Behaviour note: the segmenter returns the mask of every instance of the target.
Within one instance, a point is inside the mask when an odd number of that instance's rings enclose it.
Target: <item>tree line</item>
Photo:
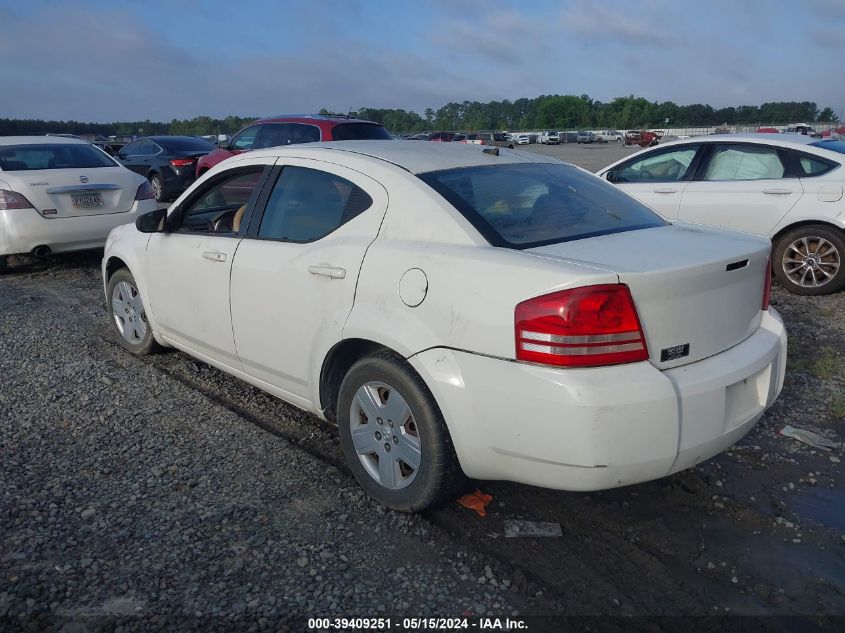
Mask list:
[[[438,129],[459,130],[520,130],[598,128],[628,129],[662,127],[705,127],[723,125],[785,124],[800,122],[838,122],[838,117],[830,107],[819,108],[815,102],[772,102],[755,105],[717,108],[704,104],[679,105],[670,101],[658,103],[636,96],[618,97],[606,103],[591,98],[587,95],[543,95],[538,97],[486,102],[471,101],[451,102],[436,110],[428,108],[421,114],[408,110],[363,107],[356,112],[358,117],[382,123],[391,132],[420,132]],[[259,117],[240,117],[231,115],[222,119],[203,116],[167,122],[131,121],[108,123],[92,123],[73,121],[47,121],[36,119],[0,119],[0,135],[17,135],[59,133],[129,136],[170,134],[187,135],[232,134]],[[325,108],[320,113],[329,113]]]

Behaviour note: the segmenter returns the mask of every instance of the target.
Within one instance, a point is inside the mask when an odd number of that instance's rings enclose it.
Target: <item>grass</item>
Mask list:
[[[787,363],[788,368],[791,372],[807,374],[819,379],[827,380],[834,377],[840,373],[840,358],[836,353],[829,349],[825,349],[821,354],[814,358],[810,358],[794,355],[788,356]]]
[[[841,393],[837,393],[832,396],[830,404],[830,408],[833,419],[841,418],[845,418],[845,394]]]

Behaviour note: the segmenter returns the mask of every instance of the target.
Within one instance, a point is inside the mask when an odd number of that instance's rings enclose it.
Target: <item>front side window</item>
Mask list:
[[[0,146],[0,170],[7,171],[20,171],[53,169],[114,167],[116,163],[108,156],[91,145],[85,144],[32,144],[23,145]]]
[[[241,222],[247,205],[259,183],[265,166],[260,165],[247,168],[237,168],[202,190],[193,198],[187,202],[187,206],[182,213],[181,225],[178,230],[182,232],[235,233],[241,229]]]
[[[572,166],[553,164],[515,164],[451,169],[418,176],[460,211],[492,245],[521,249],[612,233],[663,226],[667,224],[661,217],[617,188]]]
[[[333,174],[313,169],[290,166],[283,169],[267,202],[258,232],[258,237],[295,242],[312,242],[325,236],[363,212],[372,205],[372,198],[359,187],[347,180]]]
[[[697,146],[680,148],[673,151],[662,151],[651,154],[623,166],[616,177],[614,181],[622,183],[652,182],[673,182],[683,180],[687,173],[697,151]]]
[[[255,143],[261,126],[256,125],[242,131],[233,141],[231,145],[231,149],[244,151],[253,149]]]
[[[764,179],[780,179],[784,177],[785,168],[776,148],[771,147],[718,144],[715,145],[707,166],[702,177],[704,181],[738,181]]]

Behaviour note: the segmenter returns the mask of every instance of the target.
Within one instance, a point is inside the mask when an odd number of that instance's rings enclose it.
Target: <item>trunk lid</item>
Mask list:
[[[136,193],[141,181],[138,175],[123,167],[107,167],[33,170],[14,172],[4,172],[5,178],[18,180],[22,186],[20,190],[43,216],[49,218],[64,218],[129,212],[134,203]]]
[[[667,226],[619,233],[544,246],[524,251],[532,254],[596,267],[616,273],[620,282],[629,286],[642,324],[652,364],[663,370],[698,361],[730,348],[751,335],[760,325],[765,273],[771,245],[767,239],[736,232],[677,223]]]

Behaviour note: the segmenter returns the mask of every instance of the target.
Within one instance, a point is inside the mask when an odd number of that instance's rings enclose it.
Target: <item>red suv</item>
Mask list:
[[[293,144],[326,141],[355,140],[393,140],[386,129],[380,124],[343,115],[285,115],[260,119],[242,129],[229,141],[220,141],[217,149],[204,156],[198,161],[196,174],[197,178],[226,158],[250,150]]]

